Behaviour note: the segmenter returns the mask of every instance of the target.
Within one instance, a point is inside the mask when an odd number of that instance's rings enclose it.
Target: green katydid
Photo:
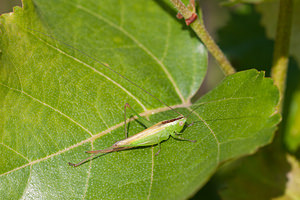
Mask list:
[[[92,158],[96,155],[100,153],[108,153],[138,147],[150,146],[155,145],[159,145],[159,151],[154,155],[158,155],[161,149],[161,142],[168,139],[171,136],[176,139],[188,141],[193,142],[197,142],[194,140],[189,140],[178,136],[186,124],[187,117],[191,114],[194,110],[186,117],[150,93],[129,79],[113,69],[109,65],[102,62],[80,50],[64,42],[42,32],[28,28],[28,29],[42,34],[53,39],[58,41],[97,62],[126,80],[137,87],[163,104],[181,116],[168,120],[162,121],[153,125],[151,122],[143,118],[136,112],[132,108],[132,110],[143,124],[148,128],[130,137],[127,136],[126,121],[126,108],[131,108],[127,102],[125,105],[124,111],[125,125],[125,136],[126,138],[117,142],[107,149],[91,151],[86,151],[86,153],[94,154],[76,164],[74,164],[69,162],[68,164],[75,167],[80,165],[84,163]],[[191,126],[192,124],[188,125]]]
[[[125,105],[125,139],[117,142],[107,149],[91,151],[85,151],[87,153],[95,154],[83,160],[76,164],[71,163],[69,162],[68,164],[75,167],[78,166],[87,161],[96,155],[100,153],[108,153],[138,147],[150,146],[158,144],[159,146],[159,151],[154,155],[158,155],[161,149],[161,142],[168,139],[171,136],[176,139],[188,141],[193,142],[197,142],[194,140],[190,140],[183,138],[179,136],[180,132],[184,127],[186,123],[187,117],[181,116],[173,119],[162,121],[154,125],[150,126],[150,122],[143,118],[136,112],[132,109],[145,126],[150,127],[130,137],[127,137],[126,124],[126,108],[131,106],[127,102]],[[173,110],[176,112],[178,111]]]

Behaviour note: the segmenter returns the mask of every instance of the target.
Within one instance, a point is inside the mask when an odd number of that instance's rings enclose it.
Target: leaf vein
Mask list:
[[[31,180],[32,172],[32,166],[31,164],[29,171],[30,174],[29,175],[28,181],[27,182],[26,187],[23,192],[22,197],[19,199],[26,199],[24,197],[26,194],[27,189]]]
[[[131,34],[121,27],[115,24],[104,17],[100,15],[95,13],[88,9],[80,5],[76,5],[77,8],[81,9],[86,12],[94,16],[103,21],[112,27],[118,30],[122,33],[128,37],[134,42],[143,50],[154,60],[155,60],[165,73],[167,77],[170,81],[181,100],[183,102],[185,102],[184,98],[180,91],[180,90],[174,80],[170,73],[162,62],[147,48]]]
[[[152,145],[152,162],[150,163],[152,163],[151,167],[151,171],[150,182],[149,190],[148,194],[147,199],[148,200],[150,199],[152,187],[154,174],[154,148]]]
[[[85,199],[89,184],[89,181],[91,173],[91,166],[93,162],[93,158],[91,161],[90,159],[88,174],[85,187],[85,191],[83,196],[83,200]],[[94,149],[93,144],[93,142],[91,142],[92,149]]]
[[[3,143],[0,143],[0,145],[2,145],[6,148],[12,151],[20,156],[29,162],[30,162],[30,159],[29,159],[25,156],[19,152],[7,145]]]
[[[101,76],[105,78],[109,81],[111,82],[122,90],[134,99],[137,103],[141,105],[141,106],[145,111],[147,110],[145,106],[130,92],[121,85],[109,77],[105,75],[93,67],[82,61],[72,56],[48,43],[40,38],[36,36],[39,40],[43,42],[50,47],[54,49],[64,55],[68,57],[81,64],[90,69]],[[36,34],[31,33],[34,35]]]
[[[167,55],[169,47],[169,40],[171,32],[171,25],[169,20],[167,23],[167,30],[166,39],[164,51],[161,60],[160,58],[161,62],[163,62]]]
[[[63,116],[74,123],[75,124],[81,128],[92,136],[93,134],[86,128],[64,113],[57,109],[44,102],[43,102],[40,100],[32,96],[24,91],[19,90],[14,88],[12,88],[2,83],[0,83],[0,85],[5,86],[3,87],[7,87],[7,88],[20,93],[24,95],[41,104],[47,107]]]
[[[197,113],[194,114],[205,124],[205,125],[210,131],[216,141],[217,145],[217,156],[216,160],[217,164],[219,163],[220,155],[220,143],[216,135],[212,129],[206,121]]]

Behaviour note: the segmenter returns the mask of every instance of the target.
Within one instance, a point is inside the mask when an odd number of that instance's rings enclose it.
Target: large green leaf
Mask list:
[[[206,182],[221,162],[254,152],[257,148],[270,142],[276,125],[280,117],[275,112],[275,106],[278,101],[278,91],[270,79],[264,78],[264,73],[253,70],[238,73],[228,77],[216,88],[191,107],[187,103],[199,86],[206,71],[206,53],[201,43],[175,19],[175,13],[168,5],[161,1],[109,1],[97,2],[33,1],[24,1],[24,9],[17,8],[13,14],[1,16],[1,31],[0,106],[0,128],[1,144],[0,189],[1,197],[5,199],[141,199],[184,199],[191,195]],[[123,123],[123,106],[127,101],[136,110],[156,122],[178,116],[177,114],[108,69],[77,51],[32,29],[46,32],[63,41],[110,65],[114,69],[150,92],[167,104],[177,106],[179,111],[187,115],[191,109],[197,108],[187,121],[196,123],[183,131],[183,137],[197,140],[197,144],[170,139],[162,144],[162,150],[158,157],[153,155],[158,151],[158,147],[147,147],[113,153],[99,157],[76,168],[67,165],[67,161],[76,162],[86,158],[85,150],[107,148],[116,141],[124,138]],[[138,121],[132,121],[129,126],[129,136],[145,129]]]

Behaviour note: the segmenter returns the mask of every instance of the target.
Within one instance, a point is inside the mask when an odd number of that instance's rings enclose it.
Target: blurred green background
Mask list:
[[[0,0],[0,14],[5,13],[11,12],[13,11],[13,7],[16,6],[21,6],[21,0]]]

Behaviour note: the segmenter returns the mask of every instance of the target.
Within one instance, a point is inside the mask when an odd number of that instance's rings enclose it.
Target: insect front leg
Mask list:
[[[194,122],[190,123],[192,124],[187,125],[187,127],[190,127],[194,125]]]
[[[128,138],[128,136],[126,124],[126,108],[129,107],[130,109],[130,106],[127,102],[124,107],[124,128],[125,138]]]
[[[128,136],[126,124],[126,110],[127,108],[131,108],[131,109],[137,116],[140,121],[147,127],[149,127],[153,125],[153,123],[145,119],[138,114],[129,104],[130,103],[126,103],[124,107],[124,122],[125,126],[124,129],[125,134],[125,138],[128,138]]]
[[[173,138],[185,141],[194,142],[195,144],[196,140],[191,140],[183,138],[179,136],[180,134],[176,132],[172,132],[174,133],[171,133],[171,135]]]
[[[155,154],[156,157],[160,152],[161,150],[161,142],[158,143],[159,149]]]

